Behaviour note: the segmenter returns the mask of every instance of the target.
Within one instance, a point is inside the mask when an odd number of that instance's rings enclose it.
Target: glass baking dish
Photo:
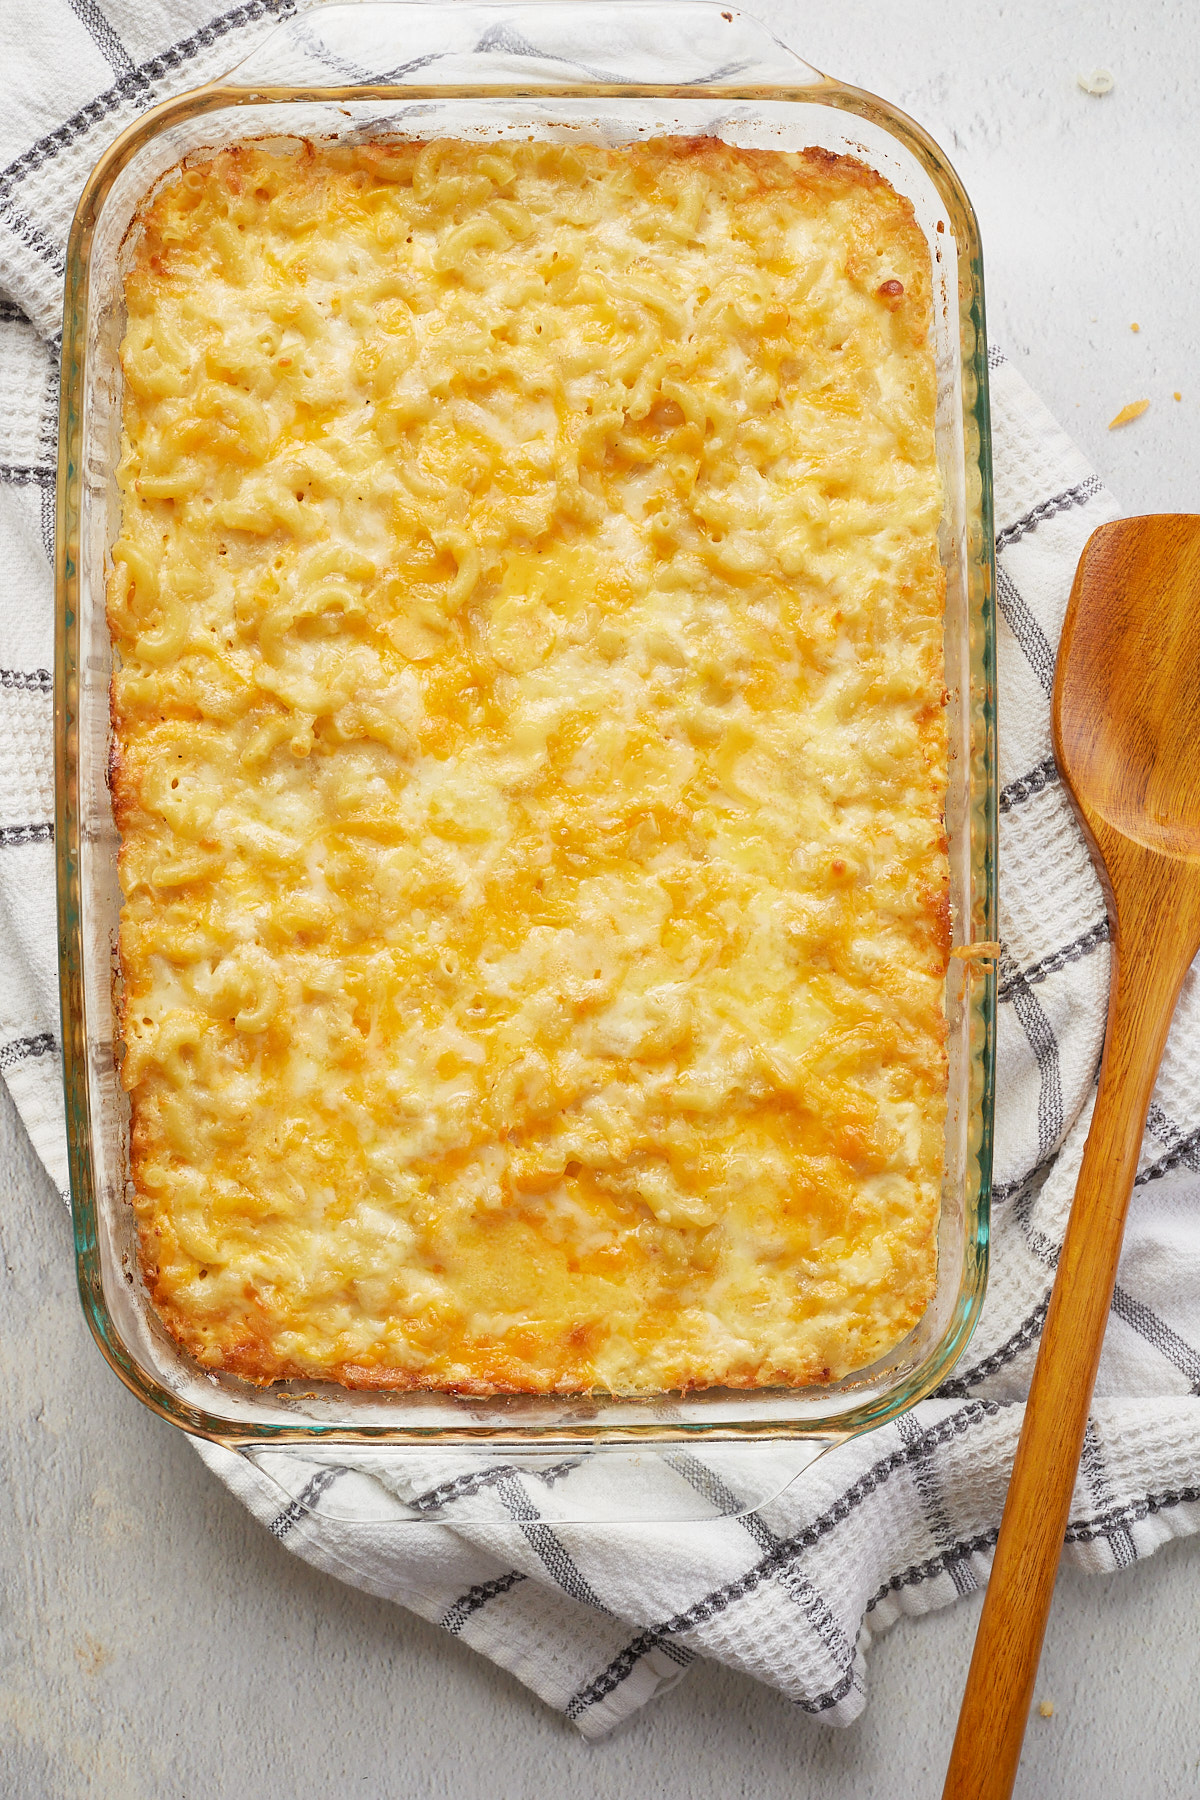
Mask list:
[[[127,1106],[115,1072],[112,988],[118,915],[117,841],[107,784],[110,658],[103,592],[120,510],[115,480],[121,416],[122,248],[139,204],[183,157],[249,139],[586,137],[612,142],[662,134],[715,134],[733,143],[790,150],[815,145],[865,161],[911,200],[929,246],[934,280],[938,454],[946,499],[940,543],[947,576],[946,656],[951,748],[948,824],[954,944],[963,947],[996,937],[992,503],[981,255],[973,210],[954,172],[922,129],[882,101],[819,75],[744,14],[698,0],[432,5],[366,0],[308,11],[284,24],[227,80],[155,107],[116,141],[91,175],[75,216],[67,265],[58,505],[56,687],[58,892],[65,1085],[79,1286],[88,1323],[112,1368],[147,1405],[188,1432],[243,1452],[300,1504],[337,1510],[321,1471],[357,1469],[379,1487],[381,1517],[440,1518],[444,1493],[484,1491],[495,1469],[558,1470],[569,1447],[572,1519],[703,1518],[763,1503],[824,1447],[892,1418],[939,1385],[961,1352],[977,1320],[985,1286],[992,1131],[995,977],[990,960],[952,957],[947,984],[950,1080],[937,1293],[920,1324],[889,1357],[832,1386],[812,1390],[709,1392],[635,1400],[580,1396],[480,1398],[363,1392],[293,1381],[262,1389],[199,1369],[162,1329],[141,1282],[126,1183]],[[650,1473],[655,1457],[677,1467],[690,1446],[723,1472],[718,1482],[665,1484]]]

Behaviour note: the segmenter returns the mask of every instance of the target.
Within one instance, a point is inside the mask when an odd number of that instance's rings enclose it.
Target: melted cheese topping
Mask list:
[[[203,1363],[255,1379],[326,1376],[351,1385],[619,1393],[825,1381],[871,1362],[915,1324],[933,1289],[945,1094],[946,760],[928,253],[906,202],[854,162],[670,139],[613,149],[536,143],[233,151],[179,172],[147,209],[127,287],[124,513],[108,608],[115,645],[113,791],[122,838],[121,1019],[144,1274],[169,1330]]]

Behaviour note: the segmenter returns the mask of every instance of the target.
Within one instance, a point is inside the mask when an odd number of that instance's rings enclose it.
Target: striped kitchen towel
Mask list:
[[[508,1668],[588,1735],[598,1735],[678,1679],[697,1655],[717,1658],[780,1688],[805,1710],[842,1724],[862,1710],[870,1640],[899,1615],[940,1607],[986,1580],[1009,1465],[1087,1125],[1103,1029],[1108,977],[1107,929],[1101,894],[1051,755],[1049,701],[1057,637],[1075,563],[1088,533],[1118,508],[1005,358],[991,353],[1000,613],[1002,944],[992,1284],[978,1333],[951,1381],[902,1419],[824,1457],[757,1510],[737,1518],[739,1466],[711,1453],[672,1453],[644,1475],[659,1514],[709,1512],[703,1523],[602,1528],[570,1525],[587,1461],[566,1457],[535,1472],[504,1465],[365,1455],[355,1464],[294,1465],[290,1500],[267,1469],[205,1444],[204,1461],[291,1550],[342,1579],[411,1607]],[[0,23],[4,101],[0,117],[0,685],[0,1068],[42,1158],[65,1194],[66,1170],[59,1077],[52,810],[52,554],[57,358],[65,239],[77,191],[103,146],[148,103],[222,73],[295,6],[292,0],[252,0],[224,10],[196,0],[10,0]],[[1090,1570],[1114,1570],[1200,1524],[1200,987],[1187,982],[1150,1117],[1069,1535],[1068,1557]],[[489,29],[518,60],[531,47],[496,11]]]

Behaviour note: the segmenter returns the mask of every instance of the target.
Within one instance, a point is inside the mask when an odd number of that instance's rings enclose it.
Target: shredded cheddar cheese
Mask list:
[[[169,1330],[204,1364],[262,1382],[294,1375],[376,1387],[619,1393],[824,1382],[871,1362],[913,1327],[933,1291],[945,1104],[946,748],[928,253],[906,202],[855,162],[665,139],[620,147],[518,143],[242,148],[178,170],[144,211],[128,277],[123,525],[112,555],[113,795],[122,838],[121,1033],[144,1277]]]

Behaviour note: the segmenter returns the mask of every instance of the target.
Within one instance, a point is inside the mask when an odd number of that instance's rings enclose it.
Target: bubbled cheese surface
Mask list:
[[[709,139],[629,146],[434,143],[357,149],[243,148],[177,171],[146,210],[127,283],[124,509],[108,601],[115,648],[113,793],[121,831],[123,1080],[132,1098],[132,1172],[146,1281],[171,1332],[203,1363],[257,1380],[322,1375],[351,1385],[620,1393],[826,1381],[876,1358],[915,1324],[932,1294],[945,1106],[946,756],[928,253],[906,202],[848,160],[735,150]]]

